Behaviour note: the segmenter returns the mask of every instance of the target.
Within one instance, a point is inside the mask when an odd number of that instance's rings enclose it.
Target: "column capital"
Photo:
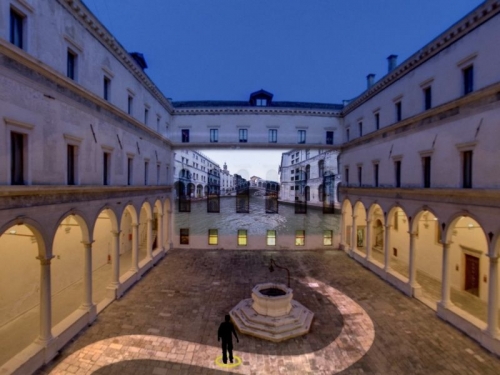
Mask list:
[[[373,221],[371,219],[367,219],[366,222],[368,224],[369,224]]]
[[[492,255],[488,254],[484,254],[490,259],[490,263],[498,263],[498,262],[500,255],[498,254]]]
[[[91,247],[92,245],[95,241],[81,241],[82,244],[86,247]]]
[[[357,215],[352,215],[353,220],[355,220],[357,217]]]
[[[418,232],[414,231],[410,231],[408,232],[410,236],[410,237],[414,237],[418,235]]]
[[[51,260],[56,256],[53,255],[49,257],[45,257],[37,256],[36,259],[40,260],[40,264],[43,265],[49,265],[51,264]]]
[[[152,224],[155,220],[156,219],[149,219],[146,221]]]
[[[132,228],[138,228],[139,226],[139,224],[133,223],[131,225]]]
[[[122,231],[120,230],[116,231],[112,230],[111,232],[114,237],[118,237]]]
[[[387,229],[389,229],[394,225],[389,224],[387,224],[383,226]]]
[[[165,215],[163,213],[159,213],[158,216],[158,217],[162,217]]]

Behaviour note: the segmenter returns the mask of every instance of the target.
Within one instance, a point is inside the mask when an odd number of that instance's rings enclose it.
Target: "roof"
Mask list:
[[[226,101],[202,100],[200,101],[184,101],[172,102],[173,108],[197,108],[210,107],[214,108],[229,107],[255,107],[247,101]],[[337,110],[343,109],[344,105],[342,104],[320,103],[309,102],[273,101],[265,107],[256,107],[259,108],[295,108],[314,109]]]

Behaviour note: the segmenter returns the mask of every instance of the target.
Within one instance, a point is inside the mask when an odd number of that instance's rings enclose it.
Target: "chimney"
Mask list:
[[[395,69],[397,65],[397,55],[391,55],[387,58],[388,62],[388,73],[389,73]]]
[[[369,74],[368,74],[366,78],[367,78],[367,89],[369,89],[373,86],[374,82],[375,74],[371,73]]]

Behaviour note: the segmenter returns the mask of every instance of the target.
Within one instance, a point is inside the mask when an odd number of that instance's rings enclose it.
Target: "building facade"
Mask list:
[[[241,209],[245,211],[250,183],[203,157],[197,150],[230,148],[293,150],[283,154],[280,199],[321,204],[321,174],[320,161],[324,161],[323,178],[333,176],[332,190],[340,174],[341,227],[337,236],[332,223],[328,242],[321,237],[306,240],[311,229],[304,215],[302,232],[287,236],[255,233],[255,238],[275,239],[261,244],[278,250],[338,247],[402,291],[428,304],[439,316],[458,327],[494,353],[500,354],[498,309],[499,301],[500,174],[498,164],[499,75],[500,50],[492,47],[500,35],[500,0],[488,0],[398,66],[391,55],[388,74],[377,81],[369,74],[367,90],[346,105],[275,101],[271,93],[260,89],[246,101],[170,102],[147,76],[144,55],[127,52],[80,0],[6,0],[0,4],[0,133],[0,144],[0,251],[3,260],[0,264],[0,371],[25,375],[51,360],[70,339],[95,319],[96,315],[128,289],[172,247],[183,246],[184,232],[195,218],[187,216],[185,228],[174,230],[179,213],[175,184],[186,183],[181,196],[188,198],[233,191]],[[242,229],[227,246],[243,246],[247,233]],[[202,232],[204,248],[211,248]],[[219,187],[220,191],[210,191],[209,184]]]

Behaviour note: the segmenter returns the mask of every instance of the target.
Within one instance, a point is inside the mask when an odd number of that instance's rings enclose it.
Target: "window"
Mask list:
[[[269,139],[269,143],[277,143],[277,130],[275,129],[269,129],[268,133]]]
[[[210,129],[210,142],[215,143],[219,142],[218,141],[218,129]]]
[[[11,185],[25,185],[25,170],[24,166],[25,158],[25,135],[20,133],[12,132],[11,135]]]
[[[24,49],[24,28],[25,16],[11,8],[10,11],[10,42],[19,48]]]
[[[364,123],[360,122],[358,123],[359,135],[361,138],[363,135],[363,124]]]
[[[333,145],[334,139],[334,132],[332,131],[326,131],[326,144],[331,145]]]
[[[160,130],[160,121],[161,117],[159,116],[157,116],[156,119],[156,129],[158,133]]]
[[[267,230],[266,240],[266,244],[269,246],[275,246],[276,244],[276,230]]]
[[[379,165],[380,164],[376,163],[374,165],[374,186],[377,187],[379,186]]]
[[[209,229],[208,238],[208,244],[211,245],[217,245],[218,243],[218,230],[216,229]]]
[[[189,228],[181,228],[180,231],[180,244],[183,245],[188,245],[189,243]]]
[[[103,98],[108,101],[110,100],[110,90],[111,80],[107,77],[105,76],[103,79]]]
[[[144,166],[144,185],[148,185],[148,180],[149,166],[149,162],[147,161],[145,161]]]
[[[358,184],[361,188],[362,184],[362,166],[358,166]]]
[[[190,133],[189,129],[182,129],[181,132],[182,139],[182,143],[189,143],[189,131]]]
[[[295,235],[295,245],[298,246],[304,246],[305,244],[305,230],[296,230]]]
[[[427,156],[422,158],[423,168],[423,176],[424,188],[430,188],[431,186],[431,156]]]
[[[300,144],[304,144],[306,141],[306,130],[298,130],[298,143]]]
[[[247,246],[247,230],[238,230],[237,238],[237,242],[238,246]]]
[[[396,121],[398,122],[402,120],[402,104],[401,102],[397,102],[396,104],[395,102],[396,116]]]
[[[160,185],[160,164],[157,164],[156,177],[156,184],[159,185]]]
[[[248,139],[248,130],[246,129],[239,129],[239,142],[244,143],[246,143]]]
[[[345,181],[346,185],[349,185],[349,169],[347,166],[344,171]]]
[[[400,188],[401,186],[401,160],[397,160],[396,162],[395,160],[395,187]]]
[[[464,95],[466,95],[471,92],[473,91],[473,65],[471,65],[464,69],[463,70],[463,85]]]
[[[132,177],[133,169],[133,158],[129,157],[128,157],[127,162],[127,185],[132,185],[132,181],[133,181]]]
[[[103,185],[109,185],[110,183],[110,153],[106,152],[104,152],[103,155]]]
[[[432,106],[432,94],[431,87],[429,86],[423,90],[424,94],[424,109],[427,110],[431,108]]]
[[[67,77],[73,80],[76,80],[76,70],[77,58],[77,54],[73,52],[69,49],[67,52]]]
[[[130,115],[132,115],[133,111],[133,96],[129,95],[128,94],[127,107],[127,113]]]
[[[67,145],[67,184],[70,185],[75,185],[76,183],[76,146],[72,145]]]
[[[266,98],[262,98],[260,99],[256,99],[256,106],[267,106],[267,100]]]
[[[144,110],[144,123],[147,125],[148,124],[149,110],[147,107]]]
[[[320,160],[319,162],[318,160],[318,175],[321,179],[323,177],[325,172],[324,169],[324,160]]]
[[[464,151],[462,154],[463,163],[462,180],[462,187],[465,188],[472,188],[472,150],[468,150],[470,151]]]
[[[376,130],[379,130],[380,128],[380,115],[379,113],[375,113],[375,126]]]
[[[350,140],[350,129],[346,129],[346,141],[349,142]]]
[[[326,246],[332,246],[333,244],[333,231],[331,230],[324,230],[323,233],[323,245]]]

